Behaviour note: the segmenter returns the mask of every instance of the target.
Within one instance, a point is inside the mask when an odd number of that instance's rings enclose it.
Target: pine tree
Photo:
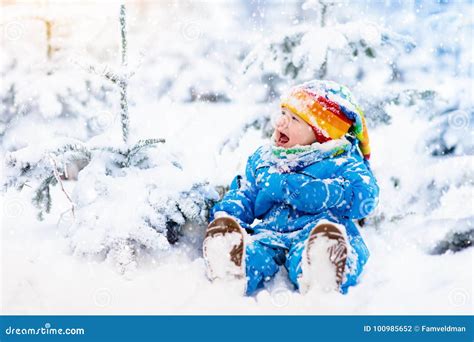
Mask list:
[[[304,23],[291,27],[287,31],[264,42],[251,51],[243,62],[244,73],[257,80],[264,81],[269,92],[265,101],[272,101],[279,96],[279,84],[289,83],[293,84],[300,83],[314,79],[329,79],[341,82],[350,86],[363,80],[375,66],[391,70],[391,80],[397,79],[400,73],[396,66],[397,59],[402,55],[414,49],[415,43],[410,37],[401,35],[377,24],[363,21],[355,21],[346,23],[328,22],[328,11],[336,4],[332,1],[311,1],[304,9],[313,9],[319,12],[319,20],[316,26]],[[340,73],[341,67],[349,65],[356,67],[357,72],[354,76],[345,77]]]
[[[120,93],[121,99],[120,98],[121,117],[122,133],[122,137],[125,143],[127,142],[129,133],[129,121],[128,106],[127,91],[129,76],[122,72],[123,78],[117,83],[120,89]],[[126,15],[126,9],[125,4],[121,4],[120,9],[120,21],[121,43],[121,64],[122,70],[126,70],[128,65],[127,50],[127,38]]]
[[[91,64],[86,69],[103,77],[120,89],[120,108],[122,143],[97,145],[93,141],[83,142],[72,139],[59,139],[51,141],[45,146],[31,146],[7,154],[8,171],[5,186],[20,189],[30,185],[35,188],[32,201],[38,210],[38,219],[43,219],[51,210],[53,204],[52,187],[59,185],[71,208],[61,215],[59,223],[64,233],[69,239],[72,249],[76,255],[92,255],[109,259],[121,274],[134,270],[141,254],[146,252],[166,249],[178,241],[186,224],[204,225],[207,220],[208,209],[217,198],[216,191],[205,182],[197,182],[190,187],[178,183],[171,189],[166,185],[183,177],[182,166],[178,159],[166,151],[165,140],[156,138],[142,139],[132,142],[129,135],[128,82],[133,73],[129,68],[127,52],[126,7],[121,4],[119,17],[121,40],[120,69],[113,72],[111,67],[100,68]],[[71,194],[66,191],[62,181],[67,177],[67,163],[82,160],[85,166],[79,173],[78,180]]]

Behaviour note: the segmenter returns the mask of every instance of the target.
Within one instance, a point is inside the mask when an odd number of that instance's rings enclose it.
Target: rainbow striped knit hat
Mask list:
[[[299,116],[313,128],[318,142],[322,143],[334,139],[339,139],[349,132],[354,133],[359,142],[359,147],[365,159],[370,159],[370,149],[368,132],[363,111],[357,104],[352,94],[348,88],[333,81],[313,80],[294,87],[285,95],[281,98],[281,106],[287,108],[291,111]]]

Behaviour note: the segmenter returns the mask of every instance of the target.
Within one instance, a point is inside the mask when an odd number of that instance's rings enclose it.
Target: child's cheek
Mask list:
[[[290,145],[294,145],[298,143],[298,134],[295,134],[294,130],[291,129],[291,127],[288,131],[288,135],[289,139],[288,144]]]

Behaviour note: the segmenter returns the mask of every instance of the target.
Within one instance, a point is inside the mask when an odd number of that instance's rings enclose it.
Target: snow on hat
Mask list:
[[[287,108],[291,111],[299,116],[312,127],[318,142],[322,143],[334,139],[339,139],[349,132],[354,133],[359,142],[359,148],[366,159],[370,159],[370,149],[368,132],[363,111],[357,104],[353,95],[348,88],[333,81],[313,80],[294,87],[285,95],[281,98],[281,107]]]

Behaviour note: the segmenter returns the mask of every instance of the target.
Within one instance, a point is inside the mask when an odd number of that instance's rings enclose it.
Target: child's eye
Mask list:
[[[294,121],[298,121],[298,119],[294,116],[292,116],[292,118]]]

